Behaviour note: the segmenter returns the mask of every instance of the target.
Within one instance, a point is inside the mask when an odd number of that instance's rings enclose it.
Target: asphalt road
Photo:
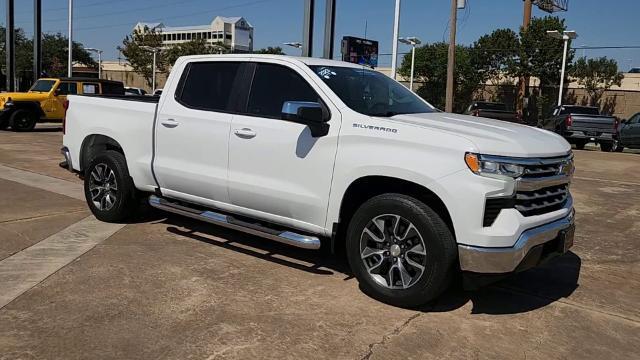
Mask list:
[[[36,133],[0,132],[0,359],[155,359],[304,358],[359,359],[411,358],[416,359],[476,358],[483,359],[628,359],[640,357],[640,153],[603,153],[596,150],[575,151],[577,170],[572,188],[577,212],[577,232],[573,251],[546,265],[475,292],[452,289],[435,303],[415,311],[399,309],[376,302],[361,293],[344,260],[323,252],[305,251],[148,209],[127,226],[99,223],[92,218],[82,198],[81,181],[58,167],[61,135],[57,127],[40,127]]]

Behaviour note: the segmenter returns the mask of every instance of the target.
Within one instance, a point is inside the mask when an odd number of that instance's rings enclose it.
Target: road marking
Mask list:
[[[1,165],[0,166],[0,178],[11,181],[63,195],[80,200],[85,201],[84,191],[82,183],[78,183],[64,180],[45,175]]]
[[[572,178],[580,180],[594,181],[607,182],[619,184],[624,185],[629,185],[640,186],[640,183],[634,182],[623,181],[604,179],[585,177],[577,177],[575,176]]]
[[[89,216],[36,244],[0,261],[0,309],[8,304],[19,296],[35,286],[103,241],[125,226],[121,224],[113,224],[101,222],[93,216]]]

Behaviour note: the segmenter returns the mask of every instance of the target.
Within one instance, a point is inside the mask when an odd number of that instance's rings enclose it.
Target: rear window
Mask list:
[[[236,75],[237,75],[241,65],[239,62],[195,62],[190,64],[183,84],[182,91],[178,99],[180,103],[188,107],[204,110],[227,110],[230,96]]]
[[[599,115],[599,111],[598,108],[593,107],[577,106],[563,106],[560,113],[561,115],[566,114],[574,114],[595,115]]]

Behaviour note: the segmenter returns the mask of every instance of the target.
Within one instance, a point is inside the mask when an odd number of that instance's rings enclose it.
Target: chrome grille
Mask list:
[[[541,159],[536,164],[535,160],[525,165],[524,173],[518,180],[518,185],[515,200],[515,207],[519,212],[525,216],[530,216],[543,214],[561,209],[565,204],[569,197],[569,185],[573,171],[573,159],[571,155],[565,157],[545,159]]]
[[[515,208],[525,216],[530,216],[543,214],[561,209],[565,204],[569,195],[568,184],[564,184],[565,185],[552,186],[533,191],[520,191],[516,193]]]

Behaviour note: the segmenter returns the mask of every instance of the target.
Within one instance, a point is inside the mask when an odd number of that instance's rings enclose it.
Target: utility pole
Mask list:
[[[302,57],[311,57],[313,52],[313,36],[314,18],[315,0],[305,0],[304,7],[303,37],[302,44]]]
[[[525,98],[527,93],[527,89],[529,81],[529,76],[520,76],[518,84],[518,94],[516,107],[519,112],[524,115],[525,102]],[[523,23],[522,27],[524,31],[527,31],[531,21],[532,13],[533,0],[524,0],[524,6]]]
[[[14,91],[15,87],[15,41],[14,6],[14,0],[6,0],[6,32],[5,36],[6,68],[6,88],[8,92]]]
[[[445,112],[453,112],[454,83],[455,52],[456,40],[457,16],[457,10],[458,0],[451,0],[450,29],[450,33],[448,55],[447,75]]]
[[[34,22],[33,55],[33,78],[34,82],[39,78],[42,72],[42,31],[41,0],[34,0]]]
[[[72,35],[73,4],[73,0],[69,0],[68,3],[68,73],[68,77],[72,77],[73,75],[72,53],[73,45]]]
[[[335,24],[336,4],[336,0],[326,0],[325,5],[325,22],[323,52],[323,57],[327,59],[333,59],[334,51]]]
[[[396,80],[398,43],[399,33],[400,12],[401,6],[401,0],[396,0],[395,3],[394,27],[393,31],[392,50],[391,76],[392,79]]]

